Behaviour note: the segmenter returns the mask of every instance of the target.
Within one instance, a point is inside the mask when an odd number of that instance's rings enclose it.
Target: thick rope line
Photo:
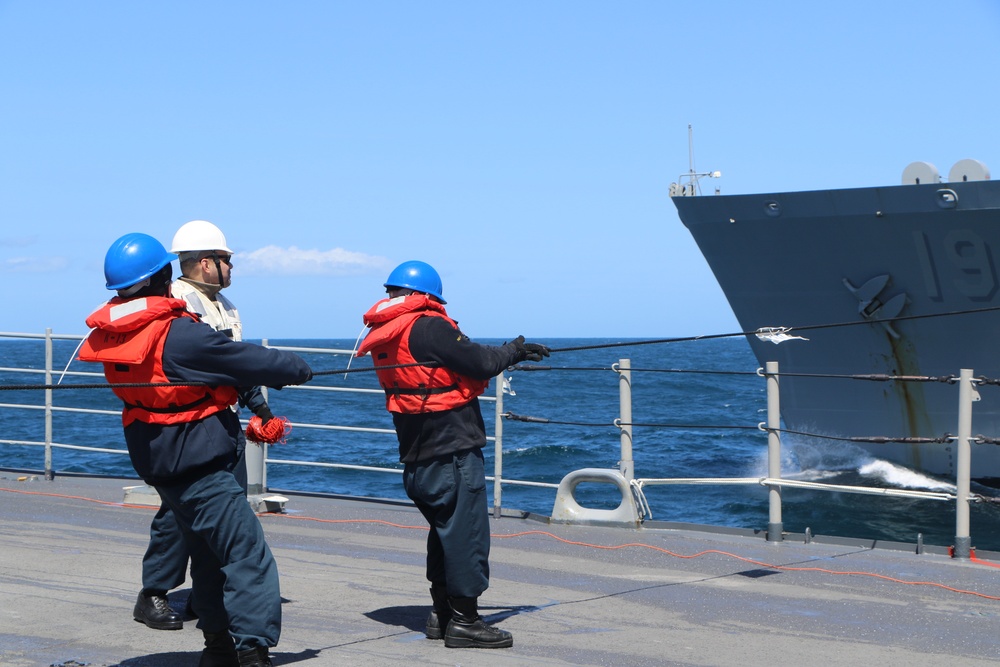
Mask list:
[[[633,368],[626,369],[632,372],[719,375],[767,376],[778,377],[799,377],[829,379],[849,379],[886,382],[890,381],[911,382],[935,382],[953,384],[959,380],[959,376],[952,375],[942,376],[926,376],[875,374],[830,374],[787,372],[767,373],[762,369],[755,371],[728,371],[697,369],[667,369]],[[555,370],[578,371],[621,371],[616,366],[608,367],[566,367],[531,364],[516,364],[508,369],[512,371],[548,371]],[[979,376],[975,381],[989,385],[1000,385],[1000,379],[991,379]]]
[[[404,364],[369,366],[363,367],[339,369],[320,371],[314,371],[312,376],[334,375],[341,374],[365,372],[370,372],[382,369],[383,370],[412,367],[419,366],[433,368],[441,366],[440,362],[431,361],[425,362],[416,362]]]
[[[870,325],[880,323],[889,323],[914,320],[991,312],[1000,310],[1000,306],[984,308],[905,316],[873,320],[857,320],[833,323],[787,327],[783,327],[784,333],[837,328],[862,325]],[[550,348],[550,352],[554,353],[559,352],[647,345],[653,344],[672,343],[735,337],[748,337],[757,335],[759,331],[751,331],[658,339],[641,341],[610,343],[593,345],[558,348]]]
[[[786,332],[825,329],[961,315],[986,313],[1000,310],[1000,306],[984,308],[905,316],[875,320],[860,320],[782,328]],[[758,335],[759,331],[738,332],[589,345],[558,348],[548,348],[551,353],[672,343]],[[31,390],[98,389],[119,387],[212,386],[207,383],[191,382],[187,383],[128,383],[46,384],[0,385],[0,391]],[[953,383],[957,380],[953,376],[891,376],[878,374],[860,375],[836,375],[788,373],[778,373],[777,376],[858,379],[877,381],[897,380],[902,381],[930,381]],[[738,375],[751,373],[734,371],[706,371],[671,369],[629,369],[638,372],[713,373]],[[511,366],[511,370],[533,371],[548,370],[614,370],[614,368],[578,368],[568,367],[561,369],[545,366],[520,365]],[[315,371],[312,376],[332,375],[375,371],[376,367],[368,367]],[[440,362],[429,361],[409,364],[388,365],[378,367],[387,369],[417,366],[440,367]],[[1000,385],[1000,379],[978,378],[979,383],[989,385]]]
[[[88,383],[52,384],[0,385],[0,391],[25,390],[36,390],[91,389],[118,388],[137,388],[195,386],[217,386],[206,382],[164,382],[162,383]],[[314,371],[313,377],[324,375],[335,375],[339,374],[376,371],[376,367],[361,367],[361,368]],[[418,366],[435,367],[441,365],[434,361],[381,366],[377,368],[391,369]]]
[[[212,386],[207,383],[201,382],[167,382],[165,383],[85,383],[63,384],[36,384],[14,385],[0,385],[0,391],[25,390],[54,390],[77,389],[101,389],[121,387],[121,388],[150,387],[165,387],[170,386],[174,387],[189,386]]]
[[[578,367],[529,364],[520,363],[510,367],[509,371],[523,371],[527,372],[538,371],[550,371],[554,370],[565,371],[619,371],[620,369],[615,366]],[[633,372],[669,373],[684,374],[732,375],[759,376],[758,371],[733,371],[690,369],[665,369],[637,368],[633,367],[626,370]]]
[[[599,349],[605,349],[637,346],[694,341],[699,340],[707,340],[752,335],[756,332],[748,333],[730,333],[668,338],[639,341],[624,342],[554,348],[549,348],[550,352],[555,353]]]
[[[934,382],[952,384],[958,381],[958,376],[899,376],[884,374],[838,374],[784,373],[768,374],[760,369],[756,371],[728,371],[697,369],[668,369],[630,368],[629,371],[634,372],[739,376],[750,376],[771,375],[775,377],[798,377],[828,379],[846,379],[887,382],[891,381],[912,382]],[[0,391],[88,389],[149,387],[214,386],[204,382],[167,382],[163,383],[81,383],[59,384],[26,384],[0,385]],[[375,371],[379,369],[390,369],[420,366],[433,368],[440,366],[440,362],[414,362],[414,363],[369,367],[337,369],[313,372],[313,377]],[[545,365],[517,364],[508,368],[508,371],[530,372],[560,370],[565,371],[621,371],[616,367],[560,367]],[[1000,386],[1000,379],[992,379],[981,376],[975,380],[982,385]]]

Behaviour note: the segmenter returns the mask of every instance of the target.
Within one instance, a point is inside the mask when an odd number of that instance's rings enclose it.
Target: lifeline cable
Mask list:
[[[734,425],[705,425],[670,423],[648,423],[622,422],[616,419],[610,422],[584,422],[552,420],[547,418],[521,415],[509,411],[500,415],[508,420],[518,421],[528,423],[539,423],[561,425],[570,425],[600,427],[619,427],[626,426],[651,427],[706,429],[719,429],[752,430],[756,431],[760,430],[758,426]]]
[[[622,422],[616,419],[611,422],[585,422],[553,420],[543,417],[520,415],[509,411],[500,415],[508,420],[529,423],[599,427],[615,427],[619,428],[623,426],[690,429],[747,430],[762,430],[770,432],[791,434],[847,442],[867,442],[877,444],[899,443],[914,444],[944,444],[953,440],[954,436],[947,434],[937,437],[926,437],[910,436],[904,437],[882,436],[835,436],[788,429],[768,428],[761,425],[750,426],[742,425],[662,423]],[[1000,440],[986,438],[978,435],[977,442],[985,444],[1000,444]]]

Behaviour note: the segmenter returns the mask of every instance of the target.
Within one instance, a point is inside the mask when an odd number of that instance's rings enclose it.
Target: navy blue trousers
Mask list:
[[[195,594],[191,603],[199,618],[198,627],[207,633],[229,632],[234,638],[237,650],[276,645],[280,636],[281,620],[280,592],[277,567],[257,517],[247,502],[244,489],[231,472],[225,470],[208,474],[191,483],[156,487],[164,506],[168,508],[180,529],[191,558],[191,572]]]
[[[424,516],[430,527],[427,543],[427,578],[434,586],[443,586],[450,597],[477,598],[489,587],[489,565],[490,537],[483,452],[477,448],[405,465],[403,477],[404,487],[407,494]]]
[[[162,503],[152,521],[150,528],[150,540],[142,562],[142,585],[145,592],[165,595],[169,591],[184,583],[190,554],[187,544],[183,537],[182,531],[169,507]],[[233,470],[234,476],[246,493],[247,486],[247,474],[245,462],[245,437],[241,432],[237,449],[237,458]]]

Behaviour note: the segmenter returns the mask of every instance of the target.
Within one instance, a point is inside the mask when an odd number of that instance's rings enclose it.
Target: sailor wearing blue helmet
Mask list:
[[[539,361],[550,353],[544,345],[526,343],[523,336],[499,347],[473,343],[446,313],[441,277],[433,267],[422,261],[406,261],[395,268],[384,283],[388,297],[375,304],[364,316],[364,321],[371,329],[359,349],[358,357],[370,352],[392,416],[399,444],[400,461],[404,463],[404,488],[429,523],[426,573],[434,606],[426,621],[427,638],[442,639],[448,648],[505,648],[513,645],[511,633],[486,624],[478,612],[478,599],[489,585],[490,532],[482,449],[486,442],[485,428],[477,397],[483,393],[491,379],[511,365],[526,359]]]
[[[206,641],[199,667],[271,667],[268,648],[277,645],[281,626],[281,605],[277,568],[259,523],[234,475],[240,422],[231,405],[237,401],[238,387],[260,385],[276,387],[306,382],[313,373],[302,359],[291,353],[235,341],[202,323],[187,310],[184,300],[171,298],[172,254],[149,235],[134,233],[118,238],[105,255],[106,286],[118,294],[86,319],[93,331],[80,349],[80,360],[103,363],[105,376],[124,405],[122,415],[125,439],[132,465],[141,478],[156,489],[163,503],[175,516],[191,554],[195,610]]]

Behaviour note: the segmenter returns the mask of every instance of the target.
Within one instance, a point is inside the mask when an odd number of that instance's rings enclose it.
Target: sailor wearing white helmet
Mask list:
[[[222,231],[213,222],[194,220],[183,224],[174,235],[170,252],[179,255],[182,276],[171,284],[171,297],[184,300],[188,311],[200,316],[201,321],[235,341],[242,341],[242,325],[237,307],[220,292],[231,284],[232,252]],[[143,559],[143,586],[133,611],[134,619],[154,629],[171,630],[183,628],[183,616],[170,607],[166,592],[184,583],[189,557],[188,549],[172,512],[162,505],[150,526],[150,541]],[[259,387],[240,388],[239,405],[246,407],[261,419],[262,425],[274,417]],[[246,440],[241,430],[237,447],[238,461],[233,473],[245,491],[247,483],[244,455]],[[194,614],[189,595],[186,611],[190,617]],[[232,408],[238,413],[238,406]]]

